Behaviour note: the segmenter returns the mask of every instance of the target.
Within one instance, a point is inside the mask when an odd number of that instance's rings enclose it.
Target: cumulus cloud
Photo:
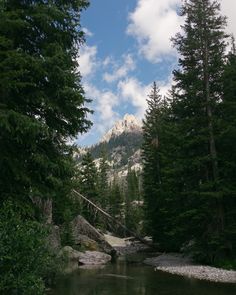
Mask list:
[[[236,1],[234,0],[222,0],[221,3],[222,13],[227,16],[227,24],[228,22],[227,32],[230,34],[234,34],[235,38],[236,36],[236,19],[235,15],[236,9]]]
[[[180,30],[180,26],[183,21],[177,13],[177,6],[182,1],[178,0],[138,0],[138,4],[133,12],[129,14],[129,24],[127,30],[127,34],[134,36],[137,40],[139,44],[140,53],[144,55],[150,62],[157,62],[161,59],[166,55],[175,55],[176,53],[171,45],[170,38],[176,34]]]
[[[119,115],[114,109],[119,103],[118,97],[111,91],[101,90],[94,86],[88,83],[85,83],[84,88],[87,97],[92,99],[93,101],[93,109],[95,112],[93,116],[94,125],[97,132],[101,133],[102,134],[110,128],[119,117]]]
[[[85,45],[81,47],[80,51],[80,55],[78,59],[79,69],[79,70],[82,75],[82,77],[86,77],[94,73],[95,72],[98,65],[98,62],[96,58],[97,52],[97,47],[95,46],[91,46]]]
[[[129,24],[126,32],[137,39],[139,46],[140,53],[148,60],[155,63],[170,55],[176,55],[176,50],[172,47],[170,39],[178,32],[180,31],[180,25],[183,24],[183,18],[178,15],[177,9],[183,2],[180,0],[138,0],[136,8],[129,15]],[[222,13],[228,17],[228,23],[227,32],[231,34],[232,32],[236,37],[236,19],[235,15],[236,7],[236,0],[221,0]]]
[[[102,63],[105,68],[108,66],[113,64],[113,60],[111,56],[109,56],[105,58],[103,62],[104,63]]]
[[[143,118],[145,112],[147,108],[147,103],[146,101],[147,97],[151,90],[152,84],[144,85],[139,81],[135,78],[130,78],[123,81],[120,81],[118,85],[121,96],[122,97],[124,101],[130,102],[132,104],[136,111],[136,115],[139,119]],[[167,81],[157,81],[157,84],[161,95],[166,95],[171,86],[171,78]]]
[[[88,28],[84,27],[83,26],[82,30],[85,34],[85,37],[92,37],[93,35],[93,34]]]
[[[136,66],[134,61],[131,55],[129,54],[123,56],[123,64],[120,66],[119,66],[113,62],[113,66],[114,68],[112,73],[105,72],[103,76],[103,79],[108,83],[116,81],[121,78],[126,77],[129,72],[134,70]],[[106,59],[106,65],[109,60]]]

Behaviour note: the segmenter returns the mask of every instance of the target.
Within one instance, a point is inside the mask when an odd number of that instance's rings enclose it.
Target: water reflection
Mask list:
[[[51,295],[137,295],[216,295],[231,295],[236,294],[236,285],[230,284],[219,284],[179,277],[158,271],[154,271],[154,268],[140,264],[128,264],[124,261],[120,260],[118,263],[109,265],[103,268],[97,268],[81,269],[74,273],[58,280],[57,286]]]

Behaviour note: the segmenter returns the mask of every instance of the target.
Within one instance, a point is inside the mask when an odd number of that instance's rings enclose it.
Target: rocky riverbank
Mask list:
[[[191,278],[194,278],[202,280],[206,280],[214,282],[229,283],[236,283],[236,271],[228,270],[207,266],[194,264],[192,260],[183,256],[179,254],[163,254],[157,257],[144,259],[144,263],[150,265],[154,266],[156,270],[164,271],[173,274],[184,276]]]

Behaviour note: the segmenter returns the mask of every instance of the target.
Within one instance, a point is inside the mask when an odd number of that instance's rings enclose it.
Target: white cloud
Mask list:
[[[135,108],[136,110],[136,115],[138,118],[142,118],[145,112],[147,106],[146,99],[148,94],[150,90],[150,85],[146,86],[142,85],[137,79],[133,78],[130,78],[124,81],[120,81],[118,85],[121,95],[125,101],[129,101]]]
[[[129,20],[130,22],[127,29],[127,33],[133,36],[138,40],[140,52],[142,54],[151,62],[157,62],[166,55],[175,55],[176,53],[171,45],[170,38],[180,31],[180,25],[183,21],[181,17],[177,14],[176,9],[177,5],[180,4],[180,0],[138,0],[138,3],[135,9],[129,16]]]
[[[109,56],[105,58],[102,64],[103,64],[104,67],[106,67],[112,64],[113,64],[113,61],[112,57]]]
[[[227,30],[228,33],[231,34],[233,33],[236,38],[236,1],[234,0],[223,0],[221,1],[222,13],[227,16],[228,19],[227,20],[228,25]]]
[[[146,101],[149,93],[150,93],[152,86],[152,84],[147,85],[143,85],[141,82],[134,78],[130,78],[124,81],[120,81],[118,85],[120,92],[121,95],[124,100],[130,102],[136,110],[136,114],[135,115],[140,119],[142,119],[147,108],[147,101]],[[171,86],[171,82],[172,82],[171,78],[167,81],[157,81],[157,84],[161,95],[166,95]]]
[[[92,37],[93,35],[93,34],[88,28],[84,27],[83,26],[82,30],[85,34],[85,37]]]
[[[137,39],[139,46],[140,53],[148,60],[151,62],[157,62],[159,61],[168,55],[174,55],[176,52],[172,45],[170,40],[176,33],[180,31],[180,26],[183,22],[183,18],[178,15],[176,8],[184,2],[180,0],[138,0],[136,8],[129,16],[129,24],[126,32]],[[231,34],[232,33],[236,36],[236,0],[221,0],[222,13],[228,17],[228,23],[227,32]]]
[[[123,65],[119,66],[118,65],[113,63],[114,67],[114,71],[111,73],[105,72],[103,76],[103,78],[107,83],[113,82],[121,78],[126,77],[129,72],[134,70],[136,66],[134,61],[131,55],[129,54],[123,56]],[[108,60],[111,64],[111,61],[106,59],[106,66],[108,63],[107,64]]]
[[[93,109],[95,112],[93,116],[94,126],[94,130],[95,130],[101,134],[102,134],[110,128],[119,117],[119,115],[114,109],[119,103],[118,97],[113,92],[104,90],[104,91],[100,90],[91,84],[85,83],[84,88],[86,95],[86,97],[91,98],[93,101]]]
[[[95,72],[98,65],[98,62],[96,58],[97,52],[97,48],[96,46],[92,46],[84,45],[86,46],[82,46],[80,50],[80,55],[78,59],[79,69],[79,70],[82,75],[82,77],[85,77],[90,75],[94,73]]]

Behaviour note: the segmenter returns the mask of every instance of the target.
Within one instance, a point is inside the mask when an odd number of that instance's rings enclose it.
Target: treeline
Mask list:
[[[143,210],[142,203],[142,191],[140,181],[140,172],[137,172],[128,165],[127,174],[126,176],[120,176],[109,166],[106,154],[103,152],[96,165],[92,155],[89,151],[83,157],[78,169],[77,180],[77,188],[79,192],[83,194],[97,205],[130,229],[131,230],[138,232],[142,231]],[[89,209],[86,203],[82,202],[79,212],[92,224],[104,231],[107,230],[121,236],[125,236],[128,234],[121,228],[117,227],[108,220],[91,208],[91,206]]]
[[[143,130],[144,134],[143,155],[143,185],[146,210],[146,228],[163,251],[183,251],[191,253],[198,261],[229,267],[235,267],[236,241],[236,97],[236,53],[233,39],[230,52],[226,53],[226,47],[230,38],[225,34],[226,20],[220,13],[220,6],[217,1],[203,0],[188,0],[182,5],[181,14],[185,21],[181,32],[174,37],[172,41],[179,54],[179,64],[177,69],[173,71],[174,83],[168,97],[161,97],[155,82],[148,99],[148,108],[145,116]]]

